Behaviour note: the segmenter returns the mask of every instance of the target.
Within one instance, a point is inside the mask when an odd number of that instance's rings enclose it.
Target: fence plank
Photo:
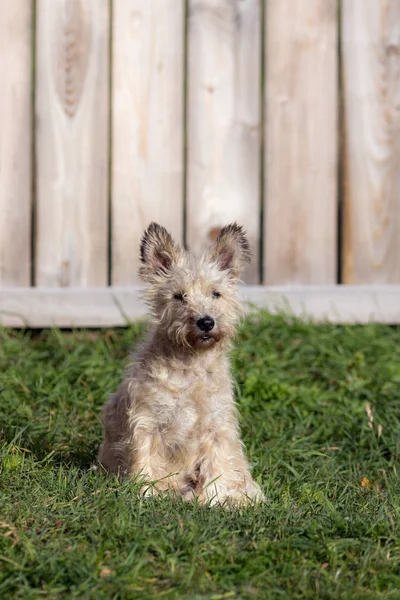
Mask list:
[[[78,288],[6,288],[0,290],[0,324],[11,327],[47,327],[51,326],[68,327],[74,326],[81,327],[120,326],[145,316],[146,310],[142,296],[142,288],[131,286],[124,287]],[[371,322],[400,323],[400,285],[369,286],[306,285],[302,286],[243,286],[239,293],[246,309],[251,310],[253,306],[263,307],[273,313],[284,313],[316,321],[328,321],[336,323],[366,323]]]
[[[189,0],[189,33],[188,109],[187,241],[190,249],[199,252],[216,236],[220,227],[234,220],[246,227],[254,255],[253,263],[243,278],[248,282],[257,282],[259,269],[260,209],[260,109],[261,81],[260,0]]]
[[[345,283],[400,283],[400,47],[400,0],[354,0],[343,3],[342,12],[345,130],[345,202],[344,221],[345,243],[343,271]]]
[[[112,156],[112,284],[127,285],[138,281],[137,271],[139,264],[138,250],[141,234],[150,221],[156,221],[165,226],[179,242],[183,240],[183,108],[184,84],[184,0],[118,0],[114,2],[113,23],[113,89],[112,112],[113,145]]]
[[[337,0],[270,0],[266,5],[266,129],[264,223],[264,281],[269,284],[301,283],[326,284],[336,282],[337,158]]]
[[[31,180],[31,60],[32,16],[31,2],[23,0],[0,0],[0,142],[0,286],[30,286],[30,270]]]
[[[103,285],[107,283],[108,210],[107,206],[108,154],[108,90],[109,68],[108,50],[109,28],[109,0],[37,0],[37,62],[36,73],[37,229],[36,252],[36,284],[40,286],[78,286]]]

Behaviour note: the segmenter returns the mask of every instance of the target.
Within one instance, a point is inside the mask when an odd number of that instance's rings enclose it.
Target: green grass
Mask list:
[[[310,324],[260,313],[244,323],[232,356],[244,438],[254,473],[270,500],[265,505],[231,512],[175,502],[169,498],[141,499],[133,483],[119,482],[91,469],[101,437],[100,409],[104,401],[120,380],[129,348],[136,343],[141,327],[97,332],[0,332],[0,598],[169,598],[173,599],[272,598],[400,598],[399,454],[400,432],[400,329],[374,325],[350,327]],[[369,423],[366,406],[371,407],[374,423]]]

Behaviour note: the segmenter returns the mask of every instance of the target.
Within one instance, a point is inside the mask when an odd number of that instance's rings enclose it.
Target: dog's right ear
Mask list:
[[[139,270],[140,276],[145,280],[151,282],[167,275],[178,262],[182,255],[182,250],[174,241],[166,229],[156,223],[152,222],[145,231],[142,237],[140,247],[140,258],[142,265]]]
[[[246,263],[249,263],[251,259],[251,253],[249,243],[243,228],[235,222],[222,228],[219,233],[214,245],[206,252],[206,260],[215,262],[222,271],[226,271],[233,279],[238,279],[239,275]]]

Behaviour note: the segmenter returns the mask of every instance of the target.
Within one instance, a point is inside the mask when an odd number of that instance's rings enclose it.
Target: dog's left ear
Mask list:
[[[215,243],[209,250],[206,257],[213,262],[216,262],[221,271],[228,271],[233,278],[237,279],[245,264],[251,262],[251,253],[249,243],[242,227],[235,222],[222,228],[219,233]]]

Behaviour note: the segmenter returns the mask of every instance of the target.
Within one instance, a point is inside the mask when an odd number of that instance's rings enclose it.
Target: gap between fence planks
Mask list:
[[[266,49],[265,59],[266,65],[264,238],[264,284],[330,284],[336,282],[337,244],[337,144],[338,78],[337,74],[338,34],[338,0],[268,0],[265,13]]]
[[[400,51],[400,0],[352,0],[342,2],[342,49],[345,137],[345,152],[344,271],[344,282],[349,283],[393,284],[400,283]]]
[[[108,148],[109,12],[109,0],[37,0],[36,71],[36,114],[37,210],[35,284],[41,286],[77,286],[108,285],[108,210],[107,205],[108,183]]]
[[[140,299],[142,288],[136,287],[100,288],[52,288],[48,289],[32,288],[7,288],[0,290],[0,324],[10,327],[111,327],[127,325],[131,321],[143,318],[146,313],[144,302]],[[391,324],[400,322],[400,286],[393,285],[377,286],[309,286],[243,286],[239,294],[249,310],[252,305],[265,308],[273,313],[281,312],[316,321],[328,321],[336,323],[359,323],[378,322]]]
[[[113,5],[113,22],[112,135],[112,267],[111,278],[114,285],[132,284],[138,282],[139,242],[144,229],[153,220],[166,227],[178,242],[183,242],[183,164],[184,28],[184,0],[117,0]]]
[[[32,21],[32,2],[25,0],[0,0],[0,179],[0,286],[30,286],[31,246],[30,237],[31,219],[31,50],[33,26]]]
[[[188,0],[188,110],[187,215],[187,240],[189,248],[199,254],[216,236],[221,227],[235,220],[246,228],[253,252],[253,261],[244,274],[244,281],[251,283],[259,282],[260,199],[260,106],[261,84],[261,17],[259,0]]]

